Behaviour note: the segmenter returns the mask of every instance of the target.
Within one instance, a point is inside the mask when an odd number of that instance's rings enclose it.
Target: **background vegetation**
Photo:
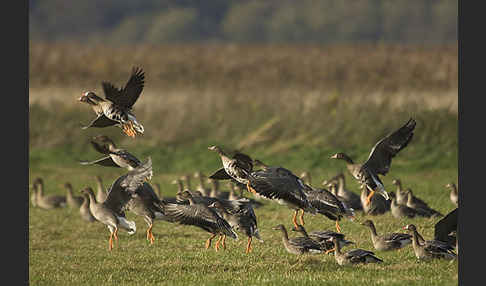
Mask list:
[[[329,0],[303,0],[299,1],[283,0],[215,0],[209,1],[187,0],[178,1],[170,0],[159,1],[149,0],[140,2],[127,0],[82,1],[68,2],[61,0],[30,0],[29,30],[31,39],[42,40],[73,40],[94,41],[105,44],[141,43],[197,42],[201,41],[222,42],[241,42],[276,43],[291,42],[326,43],[346,42],[350,43],[369,42],[406,43],[451,43],[457,40],[457,14],[458,0],[419,0],[407,1],[369,0],[351,1]]]

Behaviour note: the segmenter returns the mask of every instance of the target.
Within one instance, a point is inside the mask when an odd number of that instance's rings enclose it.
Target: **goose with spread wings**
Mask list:
[[[109,245],[109,250],[111,251],[113,247],[113,239],[118,240],[117,232],[120,227],[127,230],[129,234],[134,234],[136,231],[136,226],[134,221],[127,220],[125,213],[127,205],[136,193],[137,189],[142,186],[145,181],[151,179],[152,175],[152,162],[150,156],[146,162],[140,165],[140,166],[115,180],[110,187],[106,200],[103,202],[97,202],[93,190],[89,187],[82,190],[82,192],[88,194],[90,201],[90,211],[97,221],[99,221],[107,226],[110,232]]]
[[[92,165],[94,164],[104,166],[112,167],[125,168],[130,171],[134,169],[140,165],[141,161],[136,157],[125,149],[119,148],[118,149],[112,139],[107,136],[103,135],[99,135],[92,138],[90,142],[95,150],[104,155],[104,156],[96,160],[92,161],[80,161],[80,164],[85,165]]]
[[[225,180],[230,179],[240,184],[245,184],[250,192],[249,182],[253,168],[253,161],[251,157],[243,153],[237,151],[231,156],[224,151],[218,146],[211,146],[207,149],[217,152],[220,157],[224,168],[221,168],[212,174],[209,178],[219,180]]]
[[[175,203],[166,203],[164,206],[165,215],[168,219],[168,221],[185,225],[190,225],[198,227],[212,234],[206,241],[205,248],[207,249],[211,246],[211,242],[214,237],[219,236],[214,249],[218,252],[221,241],[224,249],[226,248],[225,243],[226,236],[237,239],[237,235],[228,222],[214,209],[209,207],[204,203],[195,201],[190,191],[185,190],[181,194],[181,196],[189,201],[189,204]]]
[[[116,87],[111,83],[106,81],[102,81],[102,86],[105,97],[104,99],[98,96],[95,92],[91,91],[84,92],[78,100],[91,106],[97,116],[89,125],[81,127],[84,129],[95,127],[101,128],[116,125],[122,128],[123,132],[134,139],[137,134],[144,134],[144,127],[137,120],[132,111],[133,106],[139,97],[144,87],[145,81],[145,72],[140,68],[133,68],[131,76],[125,86],[121,89]]]
[[[404,125],[394,132],[378,141],[372,149],[368,158],[363,164],[355,164],[349,156],[342,152],[334,154],[330,159],[338,159],[346,161],[348,171],[352,174],[352,176],[367,187],[371,191],[367,198],[366,204],[369,204],[371,198],[376,191],[378,193],[388,200],[389,198],[384,186],[378,175],[386,175],[390,169],[392,158],[396,156],[398,152],[407,146],[413,137],[416,124],[415,120],[411,118]]]

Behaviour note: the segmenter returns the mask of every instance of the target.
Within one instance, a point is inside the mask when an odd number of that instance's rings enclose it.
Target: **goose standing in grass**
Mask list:
[[[151,179],[153,174],[152,169],[152,162],[150,156],[146,162],[133,170],[115,180],[111,186],[110,186],[107,199],[103,202],[97,202],[93,190],[89,187],[82,190],[82,192],[88,195],[90,200],[89,207],[92,214],[96,219],[98,221],[106,225],[110,231],[109,246],[110,252],[113,248],[113,238],[118,241],[118,229],[121,228],[127,230],[129,234],[134,234],[136,231],[136,226],[134,221],[130,221],[126,219],[125,210],[127,209],[127,205],[136,194],[137,189],[143,186],[145,181]]]
[[[390,205],[392,216],[396,218],[402,218],[404,217],[413,218],[417,215],[417,211],[405,205],[399,204],[397,202],[395,193],[390,193],[391,195],[391,205]]]
[[[66,198],[65,196],[57,195],[44,195],[44,182],[42,178],[38,178],[33,182],[36,195],[36,204],[39,208],[46,209],[52,209],[56,208],[65,207],[67,203],[66,202]]]
[[[145,81],[145,76],[143,70],[139,68],[133,68],[132,73],[124,88],[119,89],[109,82],[102,82],[102,86],[105,97],[105,99],[98,96],[92,91],[84,92],[79,99],[80,102],[90,105],[96,114],[97,117],[88,125],[81,128],[86,129],[92,127],[96,127],[101,128],[115,125],[120,127],[125,134],[133,138],[138,134],[144,134],[144,128],[137,120],[132,111],[133,106],[139,97],[144,87]]]
[[[236,230],[244,232],[248,239],[247,245],[245,253],[251,252],[252,248],[251,244],[253,237],[257,238],[260,242],[263,242],[259,234],[257,223],[257,219],[252,206],[248,199],[241,199],[237,200],[225,200],[222,202],[217,201],[213,203],[208,206],[210,208],[214,208],[219,210],[225,220],[227,220],[231,227],[236,229]]]
[[[437,241],[425,241],[421,242],[421,237],[417,230],[415,225],[409,224],[404,227],[404,229],[412,232],[412,244],[416,257],[421,260],[427,260],[440,258],[445,259],[454,259],[458,256],[454,252],[452,247],[444,243]]]
[[[342,199],[342,201],[346,203],[346,205],[356,211],[357,210],[362,210],[363,208],[361,202],[360,196],[357,194],[347,189],[345,185],[345,177],[343,173],[339,173],[334,177],[327,181],[328,180],[326,180],[321,183],[326,187],[330,188],[332,182],[336,182],[337,184],[337,188],[335,196],[343,198]]]
[[[407,200],[407,192],[403,189],[402,184],[400,179],[394,179],[392,182],[393,185],[397,186],[396,193],[395,191],[396,199],[398,204],[405,205]]]
[[[103,184],[102,178],[99,176],[95,176],[97,190],[96,197],[97,202],[102,202],[106,200],[108,194]]]
[[[351,158],[344,153],[337,153],[331,156],[332,159],[339,159],[346,162],[347,168],[351,175],[363,185],[365,185],[370,191],[365,204],[370,204],[371,197],[377,192],[388,200],[389,198],[388,194],[385,189],[384,185],[380,180],[379,175],[386,175],[390,169],[392,158],[396,156],[401,150],[407,146],[413,137],[413,132],[417,122],[411,118],[407,123],[394,132],[378,141],[372,149],[367,160],[362,164],[355,164]]]
[[[277,230],[281,231],[282,235],[282,241],[285,248],[289,253],[299,255],[307,253],[320,253],[324,252],[320,244],[313,240],[307,237],[297,237],[289,239],[287,231],[284,225],[280,224],[272,228],[273,230]],[[297,224],[296,229],[300,228]]]
[[[337,263],[342,266],[345,265],[349,265],[361,263],[382,263],[383,260],[375,256],[374,252],[366,250],[360,249],[352,249],[345,253],[341,252],[341,245],[339,242],[339,238],[335,237],[331,237],[329,240],[334,244],[335,251],[334,252],[334,256]]]
[[[372,242],[375,249],[381,251],[387,251],[399,249],[404,247],[412,242],[410,234],[402,233],[389,233],[378,235],[374,224],[372,220],[367,220],[360,224],[370,228]]]
[[[428,206],[429,205],[418,198],[414,196],[411,189],[407,189],[407,198],[406,205],[411,208],[415,209],[419,215],[427,217],[441,217],[444,215],[439,212],[435,210]]]
[[[130,171],[137,167],[141,164],[140,160],[126,150],[121,148],[117,148],[115,144],[108,136],[103,135],[99,135],[92,138],[91,143],[95,150],[105,156],[93,161],[80,161],[80,164],[85,165],[91,165],[95,164],[103,166],[122,168],[125,168]],[[99,144],[98,141],[101,143],[103,144]]]
[[[219,236],[215,246],[215,250],[218,251],[221,240],[223,240],[222,246],[225,250],[226,247],[224,242],[227,235],[228,236],[234,239],[239,238],[233,230],[229,223],[213,209],[202,203],[198,203],[193,200],[193,196],[189,191],[185,190],[180,194],[189,201],[189,204],[180,204],[168,203],[164,205],[164,212],[171,222],[198,227],[212,234],[206,241],[205,248],[207,249],[211,246],[211,242],[214,237]]]
[[[97,221],[91,213],[89,206],[90,201],[89,196],[88,194],[84,193],[83,194],[83,202],[79,209],[80,215],[82,219],[88,222],[92,222]]]
[[[385,213],[391,209],[391,205],[390,201],[381,196],[373,196],[370,200],[370,204],[366,203],[370,192],[368,188],[363,185],[361,188],[361,192],[360,199],[364,214],[375,215],[380,215]]]
[[[451,202],[457,206],[458,206],[458,191],[456,185],[454,183],[450,183],[445,186],[448,189],[450,189],[450,198]]]
[[[83,202],[83,198],[80,196],[74,196],[73,193],[73,189],[72,185],[68,182],[67,181],[64,185],[64,187],[66,190],[66,200],[67,204],[70,208],[74,208],[78,209],[81,205]]]
[[[197,171],[199,172],[195,172],[194,177],[195,178],[199,180],[199,183],[197,187],[196,186],[196,190],[201,192],[203,195],[204,196],[210,196],[210,188],[207,188],[204,183],[204,180],[205,176],[201,173],[203,172]]]
[[[344,239],[344,234],[338,233],[331,231],[315,231],[310,234],[308,234],[303,225],[299,225],[298,228],[294,227],[290,230],[301,233],[304,237],[320,244],[322,250],[328,253],[334,250],[334,246],[332,242],[328,241],[330,237],[336,237],[343,238],[339,242],[342,248],[343,247],[350,244],[354,244],[354,242],[350,241]]]

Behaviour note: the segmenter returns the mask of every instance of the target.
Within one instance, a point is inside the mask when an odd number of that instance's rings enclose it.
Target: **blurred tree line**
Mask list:
[[[143,1],[123,0],[72,1],[60,0],[29,0],[29,27],[30,39],[46,41],[73,40],[90,41],[115,44],[141,42],[147,43],[198,42],[202,41],[219,42],[271,43],[292,42],[326,43],[347,42],[435,43],[442,44],[457,41],[458,0],[452,0],[264,0],[181,0],[175,1],[165,0],[147,0]]]

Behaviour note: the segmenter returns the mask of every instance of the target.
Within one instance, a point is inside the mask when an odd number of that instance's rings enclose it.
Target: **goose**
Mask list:
[[[78,100],[83,103],[88,104],[98,116],[86,126],[83,126],[82,129],[86,129],[92,127],[102,128],[115,125],[120,127],[126,135],[135,138],[137,134],[144,134],[144,126],[138,122],[132,111],[133,106],[139,97],[144,87],[145,81],[145,75],[142,69],[138,68],[133,68],[132,73],[124,88],[119,89],[109,82],[102,82],[102,86],[105,97],[104,99],[98,96],[95,92],[91,91],[84,92]]]
[[[344,203],[348,206],[354,210],[362,210],[363,208],[361,202],[360,196],[357,194],[347,189],[345,185],[345,175],[341,172],[334,177],[329,180],[323,180],[322,185],[328,188],[331,188],[332,181],[337,183],[337,189],[335,194],[333,193],[336,197],[341,198]]]
[[[402,233],[388,233],[380,235],[377,234],[376,228],[372,220],[367,220],[360,224],[370,228],[372,242],[375,249],[381,251],[387,251],[399,249],[404,247],[412,242],[410,234]]]
[[[353,249],[346,252],[345,253],[341,252],[341,245],[339,242],[339,238],[335,237],[331,237],[329,240],[334,244],[335,251],[334,256],[337,263],[342,266],[345,265],[351,265],[361,263],[381,263],[384,261],[376,256],[375,256],[374,252],[362,249]]]
[[[411,208],[415,209],[419,215],[427,217],[441,217],[444,215],[439,212],[435,210],[430,207],[424,202],[418,198],[414,196],[412,191],[411,189],[407,189],[407,198],[406,205]]]
[[[313,214],[317,214],[317,210],[308,200],[306,191],[312,191],[311,187],[307,185],[298,177],[289,170],[282,167],[266,167],[263,169],[251,172],[251,180],[248,181],[248,185],[249,191],[262,197],[276,201],[280,204],[286,205],[290,208],[294,210],[294,215],[292,221],[295,227],[298,225],[296,219],[299,210],[303,210],[300,219],[301,224],[304,224],[303,218],[304,212],[309,212]],[[323,195],[315,194],[317,202]],[[312,192],[313,194],[317,192]]]
[[[97,175],[95,178],[97,189],[96,198],[97,202],[102,202],[106,200],[108,194],[107,193],[103,184],[102,178],[101,177]]]
[[[90,203],[89,197],[87,194],[83,194],[83,202],[79,209],[80,215],[82,219],[88,222],[92,222],[97,221],[91,213],[89,206],[89,201]]]
[[[438,259],[439,258],[451,260],[456,258],[457,256],[454,252],[452,247],[444,243],[437,241],[428,241],[420,242],[420,236],[414,224],[408,224],[402,228],[412,232],[412,243],[413,249],[417,259],[422,260]]]
[[[64,185],[65,190],[66,188],[66,201],[68,206],[72,208],[79,208],[83,202],[83,198],[80,196],[74,196],[73,193],[73,188],[71,184],[72,183],[67,182]]]
[[[272,228],[273,230],[277,230],[281,231],[282,235],[282,241],[286,251],[292,254],[300,255],[306,253],[323,253],[324,251],[319,243],[307,237],[298,237],[289,239],[287,230],[284,225],[280,224]]]
[[[380,215],[390,211],[391,207],[391,205],[390,201],[381,196],[373,196],[370,200],[370,204],[366,203],[370,192],[368,188],[363,185],[361,188],[360,200],[362,205],[364,214],[375,215]]]
[[[236,230],[244,232],[248,239],[247,246],[245,252],[247,255],[252,249],[251,245],[253,237],[257,238],[260,242],[263,242],[259,234],[257,223],[257,219],[252,206],[251,202],[247,199],[240,199],[238,200],[225,200],[222,202],[216,201],[208,206],[210,208],[214,208],[219,210],[222,215],[224,219],[226,219],[232,228],[236,228]]]
[[[456,185],[454,183],[450,183],[445,186],[448,189],[450,189],[450,198],[451,202],[457,206],[458,206],[458,191]]]
[[[141,164],[140,160],[135,156],[126,150],[121,148],[117,148],[113,140],[107,136],[103,135],[99,135],[92,138],[90,142],[95,150],[105,156],[93,161],[79,161],[80,164],[85,165],[91,165],[95,164],[103,166],[113,167],[120,168],[125,168],[130,171],[137,167]],[[99,142],[103,144],[99,144]]]
[[[66,198],[65,196],[57,195],[44,195],[44,183],[43,179],[39,177],[33,183],[36,195],[36,203],[37,207],[44,209],[52,209],[56,208],[65,207],[66,205]]]
[[[207,249],[211,246],[211,242],[214,237],[219,236],[215,246],[215,250],[218,251],[220,246],[221,240],[223,249],[226,248],[225,243],[226,235],[236,240],[238,236],[227,221],[213,209],[202,203],[198,203],[192,198],[194,198],[190,191],[185,190],[180,194],[189,201],[189,204],[168,203],[164,205],[164,209],[165,215],[169,218],[171,222],[187,225],[196,226],[212,234],[206,241],[205,248]]]
[[[405,205],[399,204],[396,201],[396,197],[394,193],[390,193],[392,194],[391,199],[391,203],[390,207],[391,211],[393,217],[398,218],[406,217],[411,218],[413,218],[418,215],[418,214],[416,210]]]
[[[304,226],[300,225],[296,228],[294,227],[290,230],[295,231],[300,233],[305,237],[314,241],[321,245],[321,249],[327,253],[331,252],[334,248],[333,242],[327,241],[332,237],[338,237],[342,239],[338,240],[342,247],[347,245],[354,244],[354,242],[344,239],[344,234],[326,230],[324,231],[314,231],[308,234]]]
[[[392,182],[393,185],[397,186],[396,193],[395,191],[396,199],[398,204],[405,205],[407,200],[407,192],[403,189],[402,184],[400,179],[394,179]]]
[[[134,169],[116,179],[109,188],[108,195],[104,202],[97,202],[93,191],[89,186],[81,191],[88,195],[90,200],[89,205],[90,211],[96,220],[106,225],[110,232],[109,245],[109,250],[113,250],[113,239],[118,240],[117,232],[119,228],[127,230],[128,234],[134,234],[136,231],[136,225],[134,221],[127,220],[125,213],[128,204],[136,194],[137,190],[138,189],[143,186],[144,182],[151,179],[153,174],[152,167],[152,162],[150,157],[148,157],[147,161]]]
[[[348,169],[352,176],[371,191],[366,200],[366,204],[370,204],[370,200],[376,191],[388,201],[389,197],[385,189],[384,185],[381,181],[378,175],[386,175],[390,169],[392,158],[396,156],[401,150],[407,146],[413,137],[416,121],[411,117],[408,122],[397,130],[378,141],[372,149],[367,160],[362,164],[355,164],[349,156],[342,152],[332,155],[330,159],[337,159],[345,161]]]

